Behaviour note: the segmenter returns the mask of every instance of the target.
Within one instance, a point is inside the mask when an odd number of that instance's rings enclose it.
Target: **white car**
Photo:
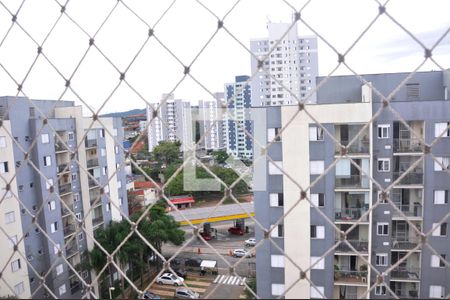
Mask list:
[[[233,256],[236,257],[251,257],[252,255],[251,253],[246,251],[247,250],[241,249],[235,249],[233,252]]]
[[[184,280],[184,279],[177,276],[171,273],[164,273],[164,274],[157,278],[156,283],[161,284],[171,285],[180,286],[183,284]]]
[[[250,247],[251,247],[256,245],[256,240],[255,238],[252,238],[245,240],[245,246]]]

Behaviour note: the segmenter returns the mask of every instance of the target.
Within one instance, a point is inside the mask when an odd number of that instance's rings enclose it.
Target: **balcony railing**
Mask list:
[[[89,178],[88,181],[89,188],[96,187],[100,185],[97,182],[101,181],[100,180],[99,178],[96,178],[96,181],[93,179]]]
[[[343,268],[339,268],[339,270],[335,270],[334,272],[334,276],[335,282],[340,283],[346,283],[350,284],[355,283],[361,284],[359,283],[367,283],[367,276],[368,272],[366,271],[356,271],[340,270]]]
[[[67,184],[59,185],[59,192],[60,196],[62,194],[70,193],[72,190],[72,188],[71,183],[69,183]]]
[[[402,178],[398,184],[399,185],[422,185],[423,183],[423,173],[421,172],[416,172],[410,171],[412,172],[409,172]],[[401,175],[405,173],[406,172],[394,172],[394,181],[398,179]]]
[[[396,294],[399,299],[418,299],[418,290],[414,289],[406,289],[398,292],[396,292]]]
[[[91,159],[87,160],[87,168],[98,167],[99,165],[99,163],[98,158],[94,158],[96,159]]]
[[[350,154],[369,154],[370,148],[370,144],[369,140],[357,140],[354,142],[349,146],[347,145],[351,142],[348,140],[341,140],[340,142],[342,145],[347,147],[347,153]],[[341,153],[341,149],[340,145],[337,144],[335,147],[335,153],[337,154]]]
[[[93,226],[95,226],[103,222],[103,216],[98,216],[100,217],[96,217],[92,219]]]
[[[60,141],[55,141],[55,152],[59,152],[68,151],[67,146],[63,143]]]
[[[69,257],[78,252],[78,246],[77,248],[76,244],[73,244],[68,247],[66,247],[66,257]]]
[[[415,248],[420,242],[419,238],[411,237],[397,236],[393,236],[392,239],[392,249],[401,250],[410,250]]]
[[[405,139],[398,139],[398,138],[393,140],[393,150],[394,152],[403,153],[412,153],[419,152],[419,153],[423,152],[421,140],[415,138]]]
[[[404,280],[402,279],[409,280],[420,280],[420,268],[416,267],[398,267],[394,269],[390,272],[391,279],[399,279]]]
[[[368,252],[368,243],[367,241],[353,240],[346,240],[359,252]],[[336,252],[352,252],[353,254],[353,251],[344,241],[338,245],[335,249]],[[337,243],[338,243],[337,239],[336,242]]]
[[[69,207],[65,207],[62,203],[61,206],[61,214],[62,216],[66,216],[70,214],[74,209],[73,204],[67,205]]]
[[[422,217],[422,206],[420,203],[416,203],[411,205],[403,205],[399,203],[395,203],[396,206],[405,216],[410,217]],[[393,215],[396,217],[402,217],[402,216],[399,212],[395,211],[394,210]]]
[[[338,221],[356,221],[360,219],[363,214],[367,211],[366,208],[341,208],[335,210],[335,220]],[[360,221],[367,222],[368,220],[368,216],[366,216]]]
[[[69,169],[68,164],[59,164],[57,167],[57,172],[59,173],[64,172],[68,172],[70,171],[70,167]]]
[[[338,188],[369,188],[369,181],[366,176],[362,175],[350,175],[346,177],[335,177],[335,187]]]
[[[97,144],[97,139],[85,139],[85,147],[87,148],[96,147],[98,143]]]
[[[76,230],[75,226],[74,224],[70,224],[66,226],[63,229],[64,236],[67,236],[75,232]]]

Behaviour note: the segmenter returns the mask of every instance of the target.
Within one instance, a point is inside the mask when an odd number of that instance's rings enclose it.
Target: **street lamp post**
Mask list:
[[[109,299],[112,299],[112,295],[111,291],[114,291],[115,289],[115,287],[109,287]]]

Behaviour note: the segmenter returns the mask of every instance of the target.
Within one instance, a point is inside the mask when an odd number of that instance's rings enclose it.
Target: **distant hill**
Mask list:
[[[103,117],[121,117],[121,118],[126,116],[138,114],[145,114],[146,112],[146,110],[144,109],[133,109],[128,111],[122,112],[118,112],[101,115]]]

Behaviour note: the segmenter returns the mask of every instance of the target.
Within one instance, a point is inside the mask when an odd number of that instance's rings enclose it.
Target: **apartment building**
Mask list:
[[[203,139],[200,144],[200,147],[206,150],[217,150],[225,148],[225,145],[223,113],[224,93],[215,93],[215,99],[207,101],[200,100],[198,104],[198,114],[199,134]]]
[[[316,103],[316,96],[313,92],[315,85],[315,78],[318,74],[317,37],[304,35],[299,36],[297,30],[297,25],[288,23],[275,23],[269,22],[267,25],[268,37],[256,39],[250,41],[250,49],[253,54],[251,58],[251,66],[252,74],[258,73],[253,78],[251,82],[252,98],[252,106],[267,106],[297,104],[294,94],[298,99],[307,103]],[[258,65],[258,60],[263,60],[268,54],[269,56],[264,62],[262,66]],[[291,93],[287,92],[287,88]]]
[[[154,147],[158,145],[160,141],[177,141],[181,142],[181,150],[183,151],[187,150],[187,147],[193,142],[193,133],[192,118],[191,105],[189,101],[179,99],[175,99],[173,94],[163,94],[158,110],[158,104],[153,104],[147,107],[147,119],[150,123],[148,126],[148,135],[149,151],[151,152]]]
[[[234,83],[225,84],[225,98],[227,110],[225,113],[225,127],[226,137],[225,139],[227,152],[238,158],[252,159],[252,148],[253,142],[250,135],[252,135],[252,124],[250,111],[252,95],[250,85],[248,84],[249,76],[241,75],[243,76],[236,76]]]
[[[286,292],[285,298],[355,298],[367,293],[368,298],[385,299],[392,298],[386,287],[390,288],[399,298],[444,298],[450,291],[450,268],[426,246],[421,246],[422,235],[434,229],[426,241],[448,263],[450,238],[447,214],[450,210],[449,198],[450,132],[447,128],[450,123],[450,99],[448,91],[450,80],[443,72],[417,72],[396,94],[389,107],[385,107],[375,92],[367,85],[362,84],[355,76],[333,76],[318,92],[316,105],[306,105],[308,112],[315,117],[332,136],[327,135],[303,110],[297,114],[299,106],[269,107],[254,108],[252,112],[255,123],[255,137],[262,145],[276,139],[267,152],[275,163],[263,159],[256,161],[254,168],[255,213],[259,222],[268,229],[295,205],[294,209],[269,233],[276,244],[294,261],[287,260],[276,247],[267,241],[258,249],[256,258],[258,296],[265,298],[276,297]],[[388,95],[409,73],[363,75],[381,94]],[[396,268],[384,276],[386,286],[380,285],[368,291],[377,281],[377,275],[396,264]],[[439,164],[429,155],[421,156],[428,151],[422,141],[429,145],[440,136],[439,141],[432,145],[431,152],[437,159]],[[301,273],[293,262],[307,272],[303,274],[313,282],[316,287],[300,277]],[[343,232],[352,229],[346,236],[340,235],[321,213]],[[345,243],[336,244],[345,239],[358,251],[359,256]],[[256,229],[257,242],[264,238],[264,232]],[[301,201],[306,195],[318,208],[312,207],[307,201]],[[255,145],[255,159],[261,154],[261,148]],[[332,139],[336,139],[347,148],[338,148]],[[380,191],[392,185],[392,189],[386,194]],[[290,177],[284,176],[277,166],[281,167]],[[281,137],[275,138],[280,129],[284,128]],[[308,191],[303,194],[298,185]],[[318,77],[318,83],[325,78]],[[371,182],[370,175],[377,183]],[[393,111],[398,112],[403,121]],[[386,199],[394,203],[394,207]]]
[[[43,275],[46,286],[59,298],[81,298],[83,287],[76,273],[89,283],[94,274],[82,267],[87,259],[88,252],[94,245],[91,237],[95,234],[95,230],[107,224],[112,220],[118,221],[122,219],[122,214],[128,214],[125,174],[123,168],[124,153],[114,140],[121,142],[123,138],[123,131],[120,118],[99,118],[91,127],[92,117],[83,117],[81,106],[74,106],[74,102],[66,101],[32,100],[22,97],[0,97],[0,116],[2,117],[0,129],[0,168],[1,208],[0,221],[4,230],[0,238],[5,245],[9,245],[1,254],[1,261],[7,264],[2,276],[5,281],[0,281],[0,296],[15,295],[20,298],[40,298],[51,297],[50,293],[40,286]],[[15,246],[23,255],[16,253],[10,258]],[[73,269],[65,262],[64,257],[69,262]],[[13,291],[4,284],[9,283]],[[10,178],[15,179],[8,185]]]

